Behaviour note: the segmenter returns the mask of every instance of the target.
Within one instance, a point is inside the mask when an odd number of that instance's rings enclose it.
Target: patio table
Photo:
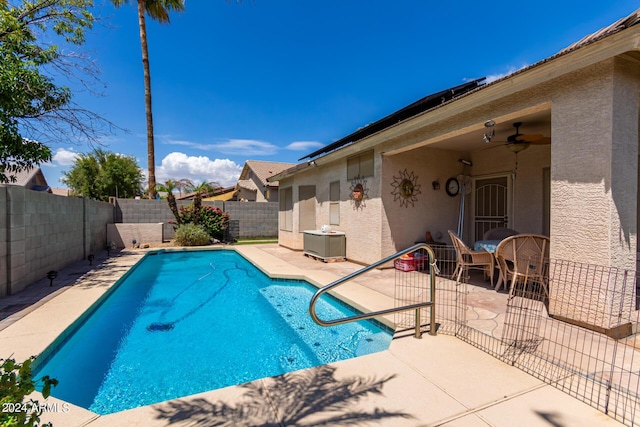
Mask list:
[[[499,274],[497,282],[495,289],[498,290],[502,285],[504,279],[502,269],[497,261],[495,257],[495,252],[497,247],[501,240],[479,240],[474,243],[474,250],[479,251],[484,250],[492,254],[494,258],[494,263],[498,268]]]
[[[487,252],[494,253],[497,247],[501,240],[479,240],[474,243],[474,250],[486,250]]]

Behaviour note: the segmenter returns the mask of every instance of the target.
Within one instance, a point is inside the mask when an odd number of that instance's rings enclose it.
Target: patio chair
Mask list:
[[[519,234],[516,230],[504,227],[499,227],[488,230],[484,234],[482,240],[502,240],[508,237]]]
[[[457,264],[453,275],[456,276],[456,283],[459,283],[463,272],[473,268],[483,270],[485,279],[489,275],[491,284],[493,287],[494,261],[493,254],[486,251],[476,251],[469,248],[453,231],[449,230],[448,232],[455,248],[456,252],[456,260]]]
[[[500,242],[496,249],[495,256],[506,288],[507,282],[511,282],[509,289],[510,298],[512,297],[514,288],[517,284],[522,284],[526,282],[534,282],[542,285],[547,296],[548,296],[547,282],[548,278],[549,238],[543,235],[531,234],[519,234],[505,238]],[[502,285],[498,282],[498,286]]]

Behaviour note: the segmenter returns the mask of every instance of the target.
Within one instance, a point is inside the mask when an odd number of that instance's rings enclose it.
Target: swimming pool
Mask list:
[[[62,343],[57,343],[46,360],[38,362],[38,372],[57,379],[59,383],[51,395],[102,415],[315,366],[383,350],[389,347],[391,332],[380,325],[367,321],[326,328],[316,325],[307,313],[308,304],[316,288],[303,281],[270,279],[233,250],[160,252],[146,255],[99,305]],[[356,314],[353,309],[331,298],[320,300],[317,308],[320,315],[327,319]]]

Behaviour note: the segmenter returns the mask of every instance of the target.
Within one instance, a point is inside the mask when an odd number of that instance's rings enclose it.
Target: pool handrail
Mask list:
[[[435,255],[433,250],[427,243],[419,243],[385,258],[337,280],[319,289],[313,296],[310,302],[309,312],[313,320],[318,324],[322,326],[333,326],[355,321],[368,319],[379,316],[396,313],[404,311],[415,310],[415,329],[414,338],[421,338],[420,309],[430,307],[430,324],[429,335],[436,335],[435,306],[435,278],[434,269],[436,268],[435,261]],[[429,271],[430,281],[430,301],[427,301],[395,308],[360,314],[332,320],[323,320],[319,318],[315,310],[315,306],[318,299],[325,293],[334,288],[347,282],[356,277],[406,254],[416,251],[420,249],[425,249],[428,254]]]

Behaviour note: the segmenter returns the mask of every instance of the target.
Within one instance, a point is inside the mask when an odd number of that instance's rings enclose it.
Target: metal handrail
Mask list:
[[[415,310],[415,338],[421,338],[420,323],[420,308],[431,307],[430,314],[430,335],[436,335],[435,306],[435,278],[434,269],[436,268],[435,261],[435,255],[431,247],[425,243],[420,243],[399,252],[383,259],[335,281],[323,287],[316,292],[311,299],[309,311],[311,316],[316,323],[322,326],[332,326],[350,322],[368,319],[378,316],[406,311]],[[430,276],[430,301],[368,313],[361,314],[333,320],[323,320],[319,318],[315,310],[315,306],[317,301],[322,295],[330,290],[351,280],[383,264],[387,263],[408,253],[414,252],[419,249],[426,249],[430,268],[429,272]]]

